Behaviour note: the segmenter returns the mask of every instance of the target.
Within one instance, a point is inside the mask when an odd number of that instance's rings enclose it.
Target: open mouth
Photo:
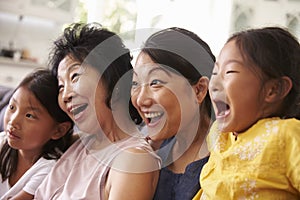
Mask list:
[[[224,102],[222,101],[219,101],[215,102],[215,103],[217,110],[216,115],[220,117],[223,117],[229,114],[230,110],[230,106]]]
[[[87,108],[88,104],[84,104],[82,105],[77,107],[71,110],[72,114],[75,115],[76,115],[83,111]]]
[[[152,123],[152,124],[156,122],[163,116],[163,112],[152,112],[150,113],[145,113],[145,115],[144,115],[147,120],[147,123],[150,123],[148,124]]]

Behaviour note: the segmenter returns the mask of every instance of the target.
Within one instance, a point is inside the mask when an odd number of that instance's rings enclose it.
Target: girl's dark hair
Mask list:
[[[300,119],[300,46],[298,40],[289,32],[283,28],[277,27],[264,27],[266,28],[255,29],[251,29],[233,34],[228,40],[227,42],[234,40],[244,59],[248,67],[250,67],[254,70],[258,68],[263,72],[262,76],[263,80],[276,79],[286,76],[292,80],[293,87],[286,97],[283,102],[282,108],[277,115],[282,118],[295,118]]]
[[[25,87],[34,94],[36,98],[48,112],[53,119],[58,123],[67,122],[71,122],[71,127],[65,135],[59,139],[55,140],[49,140],[44,146],[41,155],[37,159],[41,157],[48,159],[57,159],[65,152],[72,142],[73,125],[73,121],[68,117],[68,115],[61,110],[58,104],[58,82],[56,77],[52,75],[50,70],[44,69],[39,69],[30,74],[25,77],[17,87],[15,91],[21,87]],[[17,168],[18,156],[18,150],[11,148],[6,140],[3,146],[0,151],[0,172],[2,177],[2,181],[6,180],[9,177],[15,172]]]
[[[212,52],[208,44],[202,40],[199,36],[192,32],[185,29],[176,27],[172,27],[157,32],[150,36],[146,41],[141,51],[141,52],[145,53],[156,63],[162,64],[162,66],[166,66],[168,70],[174,70],[175,73],[179,73],[187,79],[191,85],[196,84],[201,77],[204,76],[210,77],[215,61],[215,57]],[[212,109],[211,101],[208,92],[206,96],[199,109],[204,111],[207,116],[211,117]]]
[[[112,93],[118,81],[123,77],[124,84],[118,84],[118,91],[122,92],[124,99],[128,99],[129,107],[129,112],[132,118],[137,122],[138,112],[132,105],[130,99],[130,92],[132,76],[132,67],[131,60],[132,58],[128,50],[123,43],[120,37],[114,33],[104,28],[99,23],[91,23],[87,24],[79,23],[74,23],[65,29],[62,35],[54,42],[54,46],[50,55],[49,63],[53,73],[56,77],[59,64],[66,56],[69,56],[83,64],[88,64],[98,70],[101,75],[101,81],[103,81],[106,87],[107,94],[106,101],[106,105],[111,109],[111,103]],[[123,75],[127,74],[127,76]]]

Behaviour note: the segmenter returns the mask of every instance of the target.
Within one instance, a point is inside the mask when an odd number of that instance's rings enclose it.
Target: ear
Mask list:
[[[283,76],[282,78],[276,79],[271,80],[266,83],[266,92],[265,101],[271,103],[277,102],[277,101],[281,100],[287,96],[290,91],[292,87],[292,82],[290,78],[286,76]]]
[[[59,123],[56,128],[56,130],[52,136],[51,138],[54,140],[60,139],[60,138],[64,136],[71,127],[72,126],[71,122],[61,122],[63,123]]]
[[[208,89],[209,79],[207,77],[203,76],[198,80],[198,82],[192,86],[195,92],[198,104],[201,104],[205,97],[208,91]]]

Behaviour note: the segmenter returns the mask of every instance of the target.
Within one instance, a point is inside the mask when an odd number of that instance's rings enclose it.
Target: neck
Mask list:
[[[123,102],[124,103],[120,102],[116,108],[118,111],[114,113],[114,116],[111,124],[110,125],[110,130],[108,130],[106,134],[108,138],[111,142],[115,142],[126,138],[133,134],[133,133],[137,133],[138,131],[137,127],[131,119],[127,112],[127,109],[123,109],[127,107],[127,104]]]
[[[172,171],[176,173],[183,173],[188,165],[193,162],[206,157],[210,154],[209,153],[206,142],[206,135],[207,135],[210,123],[210,120],[204,119],[199,124],[197,133],[194,139],[188,147],[184,147],[186,146],[185,142],[179,142],[183,140],[177,140],[172,151],[173,157],[174,158],[178,157],[179,155],[179,158],[169,165],[168,168]],[[186,136],[189,133],[185,133]]]
[[[33,165],[37,160],[40,154],[40,152],[34,151],[29,151],[19,150],[18,153],[18,162],[28,163],[26,164],[30,165]]]
[[[32,166],[36,161],[37,157],[35,153],[34,155],[26,153],[21,150],[19,150],[18,153],[18,159],[17,168],[15,172],[13,172],[9,178],[9,184],[11,187],[15,185],[18,181],[24,174],[28,169],[32,167]]]

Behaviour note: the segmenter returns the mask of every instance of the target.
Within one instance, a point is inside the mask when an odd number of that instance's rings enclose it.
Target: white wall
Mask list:
[[[33,17],[26,16],[19,22],[19,16],[12,14],[0,12],[0,48],[9,48],[9,41],[12,41],[14,44],[14,48],[21,49],[28,49],[31,57],[36,58],[38,63],[43,64],[46,62],[52,42],[60,33],[62,29],[62,25],[59,25],[51,21],[42,19],[38,19]]]
[[[233,25],[236,19],[241,12],[244,12],[247,16],[247,23],[245,27],[249,26],[255,28],[266,26],[279,26],[287,28],[290,20],[288,16],[292,16],[297,18],[298,22],[298,28],[289,30],[299,38],[300,38],[300,0],[254,0],[250,1],[242,0],[234,0],[233,9],[232,23],[231,31],[235,31]],[[238,5],[238,9],[236,8]]]
[[[210,45],[213,52],[217,56],[225,41],[234,29],[232,25],[234,22],[234,7],[238,2],[243,8],[253,10],[248,23],[253,27],[268,25],[278,25],[287,26],[287,12],[300,17],[300,1],[282,0],[188,0],[136,0],[137,10],[137,16],[136,29],[151,28],[160,29],[172,26],[177,26],[191,30],[197,34]],[[16,48],[25,48],[29,49],[31,56],[37,59],[39,63],[44,63],[47,59],[52,42],[62,31],[62,25],[49,20],[44,20],[26,16],[20,23],[17,15],[0,12],[0,48],[4,47],[8,47],[8,41],[13,40]],[[104,19],[102,15],[108,3],[106,0],[87,0],[88,16],[88,20],[101,22]],[[139,36],[138,34],[135,42],[141,42]],[[157,23],[152,20],[159,19]],[[300,37],[300,32],[297,36]]]
[[[137,28],[146,28],[153,27],[153,21],[155,17],[161,20],[154,27],[160,29],[175,26],[185,28],[196,33],[201,38],[208,43],[215,55],[217,54],[228,36],[230,26],[231,8],[232,3],[231,0],[176,0],[172,1],[168,0],[153,0],[151,1],[137,0],[138,8],[138,15]]]

